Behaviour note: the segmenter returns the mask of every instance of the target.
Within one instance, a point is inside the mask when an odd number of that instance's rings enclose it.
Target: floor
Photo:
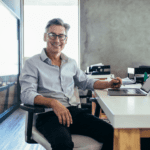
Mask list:
[[[25,133],[25,111],[24,111],[19,108],[20,109],[18,109],[4,121],[0,124],[0,150],[45,150],[41,145],[37,144],[29,144],[25,142],[24,131]]]
[[[18,109],[4,121],[0,124],[0,150],[45,150],[41,145],[37,144],[29,144],[25,142],[24,131],[25,133],[25,111],[24,111],[19,108],[20,109]],[[141,150],[150,150],[150,138],[146,138],[148,139],[142,139],[142,146]]]

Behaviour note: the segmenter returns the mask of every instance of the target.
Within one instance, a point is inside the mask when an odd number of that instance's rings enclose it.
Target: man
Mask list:
[[[44,35],[44,40],[47,44],[47,48],[43,49],[42,53],[34,56],[28,59],[25,64],[20,77],[21,93],[21,99],[23,103],[33,105],[35,104],[40,105],[45,105],[47,108],[47,112],[38,115],[37,124],[36,123],[37,128],[46,138],[50,143],[53,150],[72,150],[74,146],[71,137],[72,133],[80,134],[89,136],[95,139],[100,142],[103,142],[103,146],[102,150],[113,150],[113,127],[109,124],[92,115],[87,113],[82,109],[77,107],[79,103],[74,95],[74,87],[76,86],[84,90],[87,89],[94,90],[94,89],[117,88],[121,86],[122,81],[118,76],[117,80],[112,79],[110,82],[97,80],[98,79],[88,79],[86,75],[78,68],[76,63],[73,59],[69,58],[62,53],[68,38],[67,35],[69,29],[69,25],[64,23],[61,19],[54,19],[49,21],[46,27],[46,31]],[[116,83],[117,85],[113,84]]]

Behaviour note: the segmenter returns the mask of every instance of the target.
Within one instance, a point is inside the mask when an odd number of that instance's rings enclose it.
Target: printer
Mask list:
[[[104,65],[100,63],[101,64],[97,64],[89,66],[88,65],[86,72],[85,71],[86,74],[97,75],[107,75],[111,73],[110,66],[111,65]]]
[[[140,66],[138,67],[140,68],[132,68],[130,67],[127,69],[128,77],[133,79],[137,82],[135,83],[142,83],[142,85],[145,80],[145,78],[148,78],[150,74],[150,67],[146,66],[148,67]]]

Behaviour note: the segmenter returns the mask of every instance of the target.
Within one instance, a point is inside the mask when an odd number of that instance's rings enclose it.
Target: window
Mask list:
[[[76,5],[75,3],[72,5],[53,5],[45,5],[47,4],[41,5],[27,5],[25,2],[24,11],[24,57],[30,57],[36,54],[42,53],[41,52],[44,47],[46,47],[46,43],[43,40],[44,33],[45,31],[45,27],[48,21],[54,18],[61,18],[64,22],[69,24],[71,27],[68,33],[68,40],[66,45],[63,51],[66,55],[76,60],[76,61],[78,65],[78,0],[73,0],[76,1]]]
[[[0,18],[1,22],[0,25],[0,42],[1,40],[0,47],[0,76],[11,75],[18,74],[18,48],[17,31],[17,19],[2,5],[0,5]]]
[[[19,39],[18,32],[19,34],[18,24],[19,26],[19,21],[16,16],[14,12],[13,14],[12,12],[6,4],[6,6],[0,3],[0,21],[1,19],[0,26],[0,42],[1,40],[0,47],[0,123],[15,110],[18,106],[20,102],[19,101],[19,92],[17,91],[18,87],[18,83],[19,65]]]

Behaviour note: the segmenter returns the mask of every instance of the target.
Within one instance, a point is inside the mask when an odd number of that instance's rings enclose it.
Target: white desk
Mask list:
[[[103,110],[107,116],[111,123],[114,128],[114,150],[140,150],[140,137],[150,137],[150,96],[108,96],[107,93],[107,89],[103,90],[95,90],[96,95],[99,103]],[[122,86],[125,87],[135,87],[135,85],[129,86]],[[140,87],[139,85],[137,86],[136,84],[136,87]]]
[[[94,79],[105,80],[110,78],[114,78],[114,74],[110,74],[106,75],[87,75],[87,77]],[[96,104],[95,102],[92,102],[92,114],[94,115],[95,114]],[[105,118],[106,119],[107,118],[105,114],[104,116],[101,112],[102,110],[100,112],[100,118]],[[93,92],[93,97],[95,97],[95,95]]]
[[[90,78],[95,79],[99,79],[104,80],[108,78],[114,78],[114,74],[109,74],[107,75],[86,75]]]

